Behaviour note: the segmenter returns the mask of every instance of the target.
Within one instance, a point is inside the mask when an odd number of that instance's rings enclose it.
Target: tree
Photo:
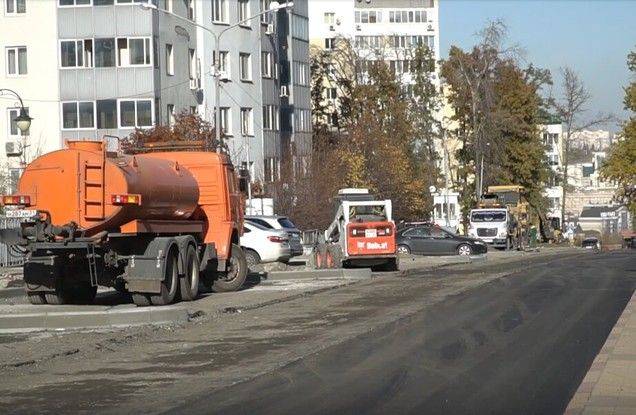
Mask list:
[[[153,143],[163,142],[170,143],[174,143],[197,142],[197,146],[202,147],[208,151],[216,151],[222,147],[227,150],[226,146],[216,140],[214,126],[209,122],[204,120],[198,115],[183,111],[175,115],[175,122],[173,126],[163,125],[157,125],[148,129],[136,129],[127,137],[122,140],[121,144],[122,148],[125,152],[132,153],[142,151],[146,151],[143,147]]]
[[[563,121],[565,129],[563,140],[563,163],[562,178],[563,196],[561,202],[561,224],[564,231],[565,229],[566,202],[568,189],[569,167],[573,136],[575,133],[599,124],[603,124],[612,120],[614,116],[608,115],[600,115],[586,122],[582,120],[584,114],[591,97],[579,75],[571,67],[566,67],[561,70],[561,74],[563,86],[562,97],[558,100],[553,100],[552,104],[557,114]]]
[[[629,207],[632,217],[632,228],[636,230],[636,81],[632,81],[625,89],[625,97],[623,101],[626,109],[632,112],[629,118],[623,125],[622,128],[620,141],[612,146],[601,170],[601,175],[604,179],[616,182],[619,186],[619,191],[618,195],[619,199]],[[633,74],[636,75],[636,50],[628,55],[628,67]]]

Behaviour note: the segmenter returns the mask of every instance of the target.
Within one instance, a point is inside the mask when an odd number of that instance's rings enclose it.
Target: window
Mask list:
[[[292,37],[302,40],[307,41],[309,40],[309,27],[308,18],[295,14],[291,14],[291,25]]]
[[[240,53],[239,57],[240,59],[239,66],[240,64],[240,77],[241,81],[252,81],[251,72],[251,55],[247,53]]]
[[[89,68],[93,67],[93,39],[86,39],[84,40],[68,40],[60,41],[60,60],[62,68],[79,68],[84,67]]]
[[[199,78],[198,61],[196,57],[195,50],[193,49],[188,49],[189,63],[189,67],[188,65],[189,70],[190,88],[193,89],[197,89],[199,86]]]
[[[114,4],[114,0],[93,0],[93,5],[96,6],[103,6],[112,5]]]
[[[5,0],[5,14],[9,15],[26,14],[26,0]]]
[[[175,109],[174,104],[168,104],[167,107],[166,117],[169,126],[173,126],[175,123]]]
[[[75,129],[95,129],[95,103],[91,101],[81,101],[77,102],[62,102],[62,129],[66,130]]]
[[[389,12],[389,23],[427,23],[427,16],[426,11],[422,10],[409,11],[403,10],[395,10]]]
[[[126,67],[127,66],[144,66],[152,64],[151,53],[150,38],[146,37],[142,38],[117,38],[117,52],[118,66]]]
[[[336,99],[337,97],[337,89],[335,88],[329,88],[325,91],[327,91],[327,98],[330,99]]]
[[[60,7],[69,6],[91,6],[91,0],[59,0],[59,3],[58,3]]]
[[[280,161],[275,157],[268,157],[264,159],[264,180],[267,182],[273,182],[279,178],[279,171]],[[271,225],[268,226],[271,228]]]
[[[195,21],[195,11],[194,0],[186,0],[187,11],[187,15],[188,19]]]
[[[212,21],[219,23],[229,23],[228,18],[227,6],[228,6],[227,0],[212,0]]]
[[[8,76],[19,76],[27,74],[27,47],[10,47],[6,49],[6,72]]]
[[[173,0],[165,0],[165,10],[171,12],[173,12]]]
[[[273,56],[271,52],[262,52],[261,61],[261,73],[263,78],[273,78],[273,67],[274,65],[273,60]]]
[[[220,51],[220,58],[218,64],[220,73],[221,72],[225,72],[223,73],[229,74],[230,70],[229,61],[229,56],[227,51]],[[213,52],[213,58],[215,62],[216,60],[216,52]]]
[[[244,21],[250,18],[250,9],[249,0],[238,0],[238,18],[239,22]],[[249,21],[241,24],[243,26],[250,26],[250,22]]]
[[[189,108],[190,114],[197,114],[198,112],[197,107],[195,106],[190,106]]]
[[[228,107],[221,107],[220,110],[220,116],[221,120],[220,121],[221,131],[226,135],[231,135],[231,121],[230,108]]]
[[[294,79],[294,84],[304,86],[309,86],[309,65],[303,62],[293,61]]]
[[[325,49],[334,49],[335,47],[336,39],[334,38],[325,38]]]
[[[263,108],[263,129],[268,130],[278,130],[279,126],[278,107],[273,105],[264,105]]]
[[[336,24],[335,23],[335,13],[331,12],[325,12],[324,15],[324,23],[330,25]]]
[[[168,76],[174,76],[174,59],[173,46],[170,44],[166,44],[166,72]]]
[[[20,108],[11,108],[7,109],[8,116],[9,136],[12,137],[17,137],[21,136],[21,132],[17,126],[15,119],[19,116],[20,112]],[[25,107],[26,114],[29,115],[29,108]],[[25,135],[29,135],[28,129],[25,133]]]
[[[265,24],[267,24],[272,23],[273,15],[272,13],[266,13],[261,16],[261,22]],[[270,6],[271,0],[260,0],[260,8],[261,12],[266,11],[270,9]]]
[[[115,38],[104,38],[102,39],[94,39],[94,59],[95,67],[115,67],[116,65]]]
[[[244,136],[253,136],[253,115],[252,108],[241,108],[241,134]]]
[[[96,103],[96,107],[97,129],[117,129],[117,103],[114,99],[112,100],[98,100]]]
[[[120,128],[149,127],[153,125],[153,101],[149,99],[141,99],[137,100],[119,100],[119,124]]]
[[[382,11],[376,11],[370,10],[372,11],[355,11],[355,23],[378,23],[382,21]]]

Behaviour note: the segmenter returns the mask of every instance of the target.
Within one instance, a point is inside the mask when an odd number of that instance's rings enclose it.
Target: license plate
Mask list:
[[[33,217],[37,215],[37,211],[36,210],[26,209],[21,209],[17,210],[7,210],[4,215],[8,218],[21,218],[21,219]]]
[[[365,237],[370,238],[378,237],[377,236],[377,229],[373,228],[374,229],[365,229]]]

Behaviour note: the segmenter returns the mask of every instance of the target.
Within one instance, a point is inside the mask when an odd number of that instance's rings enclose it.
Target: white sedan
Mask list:
[[[289,242],[289,236],[285,231],[273,229],[268,229],[259,225],[245,221],[244,224],[244,232],[240,240],[241,246],[246,256],[248,266],[252,267],[260,263],[279,262],[284,262],[288,261],[292,254]]]

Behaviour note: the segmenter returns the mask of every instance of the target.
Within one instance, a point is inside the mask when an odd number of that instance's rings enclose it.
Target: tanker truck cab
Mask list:
[[[335,212],[334,219],[324,234],[325,244],[320,244],[315,248],[313,261],[317,268],[336,268],[342,266],[368,266],[378,270],[398,270],[396,250],[395,225],[392,219],[392,207],[391,200],[376,200],[369,193],[367,189],[341,189],[335,199]]]
[[[11,215],[23,218],[20,229],[0,230],[0,239],[25,254],[24,281],[29,300],[35,304],[91,303],[99,285],[130,292],[136,305],[165,305],[181,299],[187,301],[197,298],[200,283],[217,292],[239,290],[247,276],[247,265],[239,243],[243,220],[242,199],[234,169],[227,155],[203,150],[203,142],[169,143],[163,146],[156,143],[133,154],[106,151],[105,143],[98,141],[68,141],[68,148],[43,155],[28,165],[19,181],[17,195],[3,196],[2,203],[13,207]]]
[[[513,223],[513,219],[507,208],[503,207],[497,208],[494,207],[490,208],[471,209],[470,213],[470,222],[468,231],[468,235],[482,241],[495,247],[507,247],[509,236],[509,230],[514,227]]]

